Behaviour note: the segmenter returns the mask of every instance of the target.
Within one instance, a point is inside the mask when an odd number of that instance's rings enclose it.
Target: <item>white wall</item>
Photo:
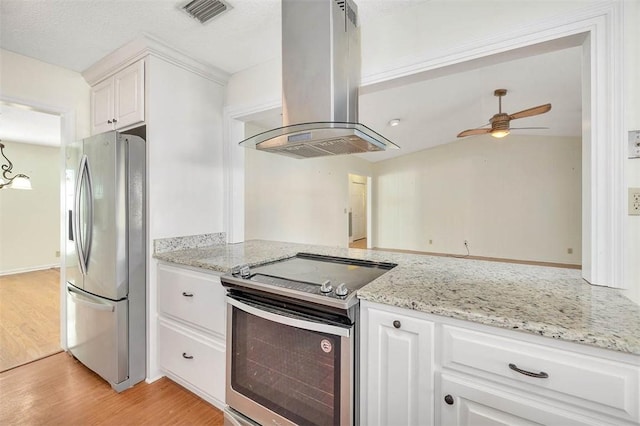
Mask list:
[[[69,122],[63,121],[63,133],[65,125],[71,125],[70,136],[71,140],[81,139],[90,135],[90,111],[89,107],[90,97],[89,86],[79,73],[43,62],[5,50],[0,50],[0,95],[3,99],[18,102],[48,110],[52,109],[69,114]]]
[[[0,275],[15,273],[60,266],[60,257],[55,254],[60,251],[60,188],[59,179],[61,171],[60,162],[60,148],[22,143],[3,140],[5,147],[5,153],[14,165],[13,172],[26,174],[30,177],[33,190],[21,190],[5,188],[0,190]]]
[[[459,254],[467,254],[463,241],[468,240],[471,255],[525,260],[581,264],[581,140],[577,138],[547,138],[512,134],[498,141],[490,136],[480,136],[462,140],[375,164],[374,180],[374,243],[376,247]],[[567,248],[572,248],[573,254],[567,254]]]
[[[271,102],[280,102],[282,94],[282,82],[281,84],[282,74],[281,59],[275,59],[266,63],[244,70],[232,75],[228,82],[225,94],[224,106],[230,108],[241,108],[247,105],[253,106]]]
[[[469,45],[479,40],[489,40],[517,29],[525,28],[528,24],[547,19],[553,19],[563,14],[570,14],[589,5],[603,3],[598,0],[556,0],[550,1],[528,0],[494,0],[488,1],[466,0],[432,0],[415,2],[415,6],[399,10],[389,15],[371,21],[361,27],[362,68],[363,82],[367,83],[370,76],[379,76],[390,70],[395,70],[406,66],[409,75],[413,64],[418,63],[426,58],[436,58],[452,50],[465,51]]]
[[[361,175],[371,175],[372,169],[371,164],[354,156],[341,156],[299,160],[269,153],[248,149],[245,158],[245,239],[262,239],[345,247],[348,246],[349,173]]]
[[[151,239],[210,233],[222,231],[223,195],[222,132],[222,105],[223,89],[220,85],[156,57],[149,57],[147,65],[147,116],[148,120],[147,135],[147,146],[149,162],[148,180],[150,217],[149,230]]]

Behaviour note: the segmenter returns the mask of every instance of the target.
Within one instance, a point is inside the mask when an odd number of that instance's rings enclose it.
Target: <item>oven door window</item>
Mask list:
[[[233,307],[231,388],[276,413],[298,424],[313,425],[325,425],[338,424],[340,417],[340,366],[341,340],[340,336],[302,329],[264,319]]]

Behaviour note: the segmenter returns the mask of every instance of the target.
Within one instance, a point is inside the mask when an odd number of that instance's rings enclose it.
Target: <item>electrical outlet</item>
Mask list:
[[[640,188],[628,188],[628,205],[629,215],[640,215]]]
[[[640,158],[640,130],[635,130],[633,131],[629,131],[629,136],[628,140],[629,142],[629,153],[628,158]]]
[[[56,251],[55,254],[57,258],[60,257],[60,251]]]
[[[573,253],[573,249],[572,248],[568,248],[567,251],[568,254],[572,254]]]

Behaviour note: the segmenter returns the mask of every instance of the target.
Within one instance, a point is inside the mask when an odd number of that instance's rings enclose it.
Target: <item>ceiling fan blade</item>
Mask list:
[[[546,104],[524,110],[510,115],[509,117],[511,120],[516,119],[533,116],[545,113],[551,110],[551,104]]]
[[[469,129],[461,132],[456,136],[459,137],[463,137],[483,134],[490,133],[492,129],[490,128],[478,128],[474,129]]]

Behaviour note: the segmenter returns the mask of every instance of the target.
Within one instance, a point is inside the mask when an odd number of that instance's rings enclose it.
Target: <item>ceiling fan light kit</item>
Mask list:
[[[495,138],[502,138],[510,134],[510,132],[507,128],[507,130],[495,130],[491,131],[491,136]]]
[[[480,128],[470,129],[460,132],[456,137],[464,137],[489,133],[492,136],[496,138],[502,138],[510,134],[511,130],[517,128],[510,128],[510,122],[511,120],[539,115],[547,112],[551,110],[551,104],[546,104],[523,110],[513,114],[503,113],[501,100],[507,93],[507,89],[496,89],[494,92],[494,96],[498,97],[499,107],[499,111],[489,121],[491,127],[487,128],[484,127]],[[540,127],[530,127],[527,129],[544,129]],[[527,128],[518,128],[522,130]]]

